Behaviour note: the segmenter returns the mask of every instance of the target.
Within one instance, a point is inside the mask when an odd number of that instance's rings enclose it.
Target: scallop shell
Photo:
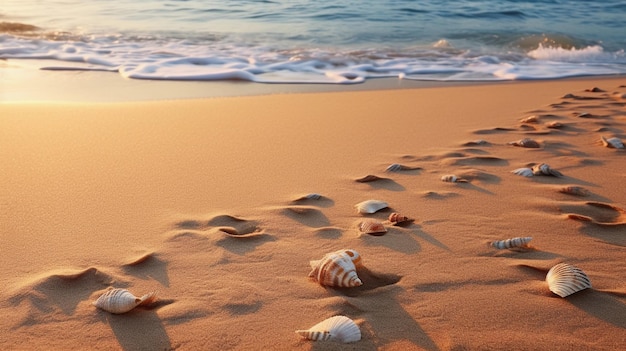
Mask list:
[[[394,225],[405,223],[413,221],[413,219],[395,212],[394,212],[389,215],[388,220]]]
[[[296,333],[308,340],[317,341],[328,341],[328,340],[346,343],[355,342],[361,340],[361,333],[357,324],[349,318],[345,316],[334,316],[323,321],[306,330],[297,330]]]
[[[411,170],[415,170],[422,169],[419,167],[413,167],[400,164],[396,163],[393,163],[387,167],[385,171],[388,172],[395,172]]]
[[[532,167],[533,176],[534,175],[545,175],[558,177],[562,177],[563,175],[562,173],[558,171],[551,168],[548,164],[542,163]]]
[[[550,291],[558,295],[563,298],[582,290],[592,287],[589,279],[583,271],[577,267],[566,263],[559,263],[551,268],[548,272],[546,278]]]
[[[147,305],[156,301],[156,292],[151,292],[140,297],[135,296],[126,289],[114,288],[108,290],[95,301],[93,305],[101,309],[114,314],[120,314],[125,313],[140,305]]]
[[[590,191],[584,188],[577,186],[567,186],[558,190],[559,192],[571,195],[580,196],[588,196],[591,194]]]
[[[525,138],[518,141],[510,142],[508,143],[511,145],[528,148],[540,148],[540,146],[538,142],[532,139],[528,138]]]
[[[604,146],[610,148],[620,149],[624,149],[625,147],[623,143],[620,139],[616,137],[610,138],[608,139],[603,136],[601,136],[601,140]]]
[[[497,249],[508,249],[531,248],[527,245],[532,239],[532,237],[516,237],[509,239],[503,240],[490,242],[489,245],[490,246]]]
[[[514,174],[526,177],[532,177],[534,174],[532,169],[530,168],[519,168],[512,171]]]
[[[356,267],[361,265],[361,258],[357,251],[349,249],[343,249],[325,255],[321,260],[313,260],[309,262],[312,270],[308,275],[323,286],[344,287],[356,287],[362,285],[362,281],[358,277],[356,271]]]
[[[367,234],[374,235],[378,236],[383,235],[388,231],[382,223],[373,219],[367,219],[360,222],[358,226],[360,232]]]
[[[441,177],[441,180],[445,182],[462,183],[467,183],[468,181],[468,180],[461,178],[460,178],[455,175],[445,175]]]
[[[359,213],[367,214],[371,214],[388,207],[388,203],[378,200],[366,200],[355,205],[356,208]]]

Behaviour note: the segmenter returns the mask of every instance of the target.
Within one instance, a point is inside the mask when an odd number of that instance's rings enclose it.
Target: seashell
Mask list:
[[[557,121],[553,121],[545,124],[547,128],[557,129],[562,128],[565,126],[561,123]]]
[[[619,138],[615,137],[607,139],[603,136],[601,136],[601,140],[604,146],[609,148],[624,149],[625,147],[623,143]]]
[[[512,173],[522,176],[527,177],[531,177],[534,175],[533,170],[534,169],[528,168],[520,168],[513,170]]]
[[[367,234],[378,236],[384,235],[387,231],[382,222],[372,219],[367,219],[360,222],[358,226],[360,232]]]
[[[594,118],[595,116],[588,112],[581,112],[583,113],[579,113],[578,112],[577,117],[582,118]]]
[[[489,142],[485,140],[481,139],[476,139],[478,140],[474,140],[464,143],[463,146],[482,146],[489,145]]]
[[[148,305],[156,301],[156,292],[151,292],[140,297],[135,296],[126,289],[116,288],[112,288],[107,291],[98,298],[93,304],[95,306],[101,309],[114,314],[120,314],[125,313],[140,305]]]
[[[489,245],[490,246],[497,249],[527,249],[531,247],[527,244],[532,240],[532,237],[516,237],[509,239],[503,240],[490,242]]]
[[[564,175],[560,172],[551,168],[548,164],[542,163],[532,167],[533,176],[534,175],[545,175],[559,177],[563,176]]]
[[[388,203],[378,200],[366,200],[355,205],[356,208],[358,213],[367,214],[371,214],[388,207]]]
[[[577,267],[566,263],[559,263],[551,268],[548,272],[546,278],[550,291],[558,295],[563,298],[582,290],[592,287],[589,279],[583,271]]]
[[[413,219],[395,212],[394,212],[389,215],[388,220],[394,225],[396,225],[413,221]]]
[[[334,316],[323,321],[306,330],[297,330],[296,333],[308,340],[317,341],[328,341],[328,340],[346,343],[355,342],[361,340],[361,333],[357,324],[349,318],[345,316]]]
[[[525,123],[538,123],[539,119],[539,117],[535,115],[534,115],[522,119],[520,122]]]
[[[394,172],[412,170],[417,170],[422,168],[420,167],[413,167],[400,164],[396,163],[393,163],[387,167],[385,171],[388,172]]]
[[[525,138],[518,141],[510,142],[508,144],[520,147],[529,148],[540,148],[540,146],[538,142],[532,139],[528,138]]]
[[[361,178],[355,179],[356,182],[364,183],[369,182],[377,181],[379,180],[383,180],[388,179],[374,175],[367,175]]]
[[[445,175],[441,177],[441,180],[445,182],[460,183],[467,183],[468,181],[468,180],[461,178],[460,178],[455,175]]]
[[[594,88],[586,89],[585,88],[585,92],[605,92],[605,90],[603,90],[597,87],[592,87]]]
[[[588,196],[592,193],[590,191],[584,188],[577,186],[568,186],[562,188],[558,190],[559,192],[571,195],[580,196]]]
[[[322,286],[345,287],[356,287],[362,285],[362,282],[357,275],[356,271],[356,267],[361,265],[361,257],[355,250],[347,249],[343,249],[325,255],[322,259],[309,261],[312,269],[308,276],[312,278]]]
[[[320,194],[316,193],[310,193],[305,195],[304,195],[294,200],[294,202],[304,201],[309,200],[319,200],[323,198],[324,197]]]

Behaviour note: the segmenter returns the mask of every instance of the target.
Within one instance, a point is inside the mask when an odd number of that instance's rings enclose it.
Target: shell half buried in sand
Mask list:
[[[566,263],[559,263],[551,268],[548,272],[546,278],[550,291],[563,298],[580,291],[592,287],[590,280],[584,272],[579,268]]]
[[[105,311],[115,314],[120,314],[128,312],[138,306],[144,305],[142,306],[149,305],[157,300],[156,292],[151,292],[140,297],[135,296],[126,289],[116,288],[110,288],[93,303],[93,305]]]
[[[533,176],[534,175],[544,175],[558,177],[562,177],[563,175],[562,173],[552,168],[547,164],[543,163],[542,163],[532,167]]]
[[[362,282],[357,275],[356,267],[361,265],[361,258],[357,251],[349,249],[343,249],[325,255],[322,259],[309,261],[312,269],[308,276],[323,286],[340,287],[356,287],[362,285]]]
[[[570,195],[585,197],[591,195],[590,191],[582,187],[576,186],[567,186],[562,188],[558,189],[559,192]]]
[[[358,213],[367,214],[372,214],[380,210],[388,207],[388,203],[378,200],[366,200],[355,205],[356,209],[357,209]]]
[[[335,341],[345,343],[355,342],[361,340],[361,333],[357,324],[349,318],[345,316],[334,316],[323,321],[306,330],[297,330],[296,333],[308,340],[317,341]]]
[[[368,234],[376,236],[380,236],[384,235],[387,231],[383,223],[377,220],[373,219],[365,219],[359,223],[358,228],[361,233]]]
[[[512,171],[514,174],[526,177],[531,177],[535,174],[534,173],[532,168],[519,168]]]
[[[524,249],[528,249],[532,248],[528,244],[532,239],[532,237],[517,237],[509,239],[489,242],[489,246],[498,249],[518,249],[516,250]]]
[[[458,177],[455,175],[445,175],[441,177],[441,181],[445,182],[458,183],[466,183],[469,181],[466,179]]]
[[[617,137],[609,138],[608,139],[601,135],[601,139],[602,143],[605,147],[619,149],[624,149],[625,147],[622,141],[618,138]]]
[[[389,222],[393,225],[400,225],[409,223],[414,221],[415,220],[409,217],[408,217],[396,212],[394,212],[390,214],[388,218]]]
[[[398,172],[403,171],[418,170],[422,168],[420,167],[418,167],[408,166],[396,163],[394,163],[390,165],[384,170],[387,172]]]
[[[527,148],[540,148],[540,144],[536,141],[532,139],[529,138],[525,138],[518,141],[511,142],[507,143],[510,145]]]

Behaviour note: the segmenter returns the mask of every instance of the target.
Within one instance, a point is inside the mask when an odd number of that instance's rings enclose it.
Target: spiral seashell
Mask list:
[[[156,292],[151,292],[140,297],[135,296],[126,289],[116,288],[112,288],[107,291],[98,298],[93,304],[95,306],[101,309],[114,314],[120,314],[125,313],[140,305],[148,305],[156,301]]]
[[[525,138],[518,141],[510,142],[508,143],[511,145],[527,148],[540,148],[540,146],[538,142],[532,139],[528,138]]]
[[[360,232],[363,233],[378,236],[384,235],[387,231],[387,230],[382,223],[376,220],[372,219],[367,219],[360,222],[358,226]]]
[[[534,175],[545,175],[558,177],[562,177],[563,175],[562,173],[558,171],[551,168],[548,164],[542,163],[532,167],[533,176]]]
[[[323,321],[306,330],[297,330],[296,333],[308,340],[317,341],[336,341],[345,343],[349,343],[361,340],[361,333],[357,324],[349,318],[345,316],[334,316]]]
[[[358,213],[367,214],[371,214],[388,207],[388,203],[378,200],[366,200],[355,205],[356,208]]]
[[[356,267],[361,265],[361,258],[357,251],[349,249],[343,249],[325,255],[321,260],[313,260],[309,262],[312,270],[308,275],[323,286],[342,287],[356,287],[362,285],[362,282],[357,275],[356,271]]]
[[[588,196],[592,193],[590,191],[584,188],[577,186],[568,186],[562,188],[558,190],[559,192],[571,195],[580,196]]]
[[[601,140],[604,146],[610,148],[620,149],[624,149],[625,147],[623,143],[620,139],[616,137],[610,138],[608,139],[603,136],[601,136]]]
[[[387,167],[385,171],[388,172],[395,172],[413,170],[417,170],[422,168],[419,167],[413,167],[400,164],[396,163],[393,163]]]
[[[509,239],[503,240],[490,242],[489,245],[490,246],[497,249],[520,249],[518,248],[527,249],[531,247],[527,244],[532,240],[532,237],[516,237]]]
[[[592,287],[589,279],[585,273],[579,268],[566,263],[559,263],[551,268],[548,272],[546,278],[550,291],[558,295],[563,298],[582,290]]]
[[[441,180],[445,182],[460,183],[467,183],[468,181],[468,180],[461,178],[460,178],[455,175],[445,175],[441,177]]]
[[[389,215],[388,220],[394,225],[396,225],[413,221],[413,219],[395,212],[394,212]]]
[[[532,177],[534,174],[533,170],[530,168],[519,168],[512,171],[514,174],[526,177]]]

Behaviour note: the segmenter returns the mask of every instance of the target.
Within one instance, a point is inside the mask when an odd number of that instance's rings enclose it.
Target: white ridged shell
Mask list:
[[[388,203],[378,200],[366,200],[355,205],[356,208],[359,213],[367,214],[371,214],[388,207]]]
[[[466,179],[460,178],[455,175],[445,175],[441,177],[441,180],[445,182],[462,183],[460,182],[464,183],[468,182]]]
[[[140,297],[135,296],[126,289],[114,288],[108,290],[97,299],[93,304],[95,306],[110,313],[117,314],[125,313],[140,305],[146,305],[152,303],[156,300],[156,292],[151,292]]]
[[[589,279],[585,273],[579,268],[566,263],[559,263],[551,268],[547,274],[546,278],[550,291],[558,295],[563,298],[582,290],[592,287]]]
[[[532,237],[516,237],[514,238],[490,242],[489,245],[497,249],[504,249],[525,248],[529,248],[528,244],[532,239]]]
[[[334,316],[323,321],[306,330],[297,330],[296,333],[308,340],[317,341],[326,341],[328,340],[347,343],[355,342],[361,340],[361,333],[357,324],[349,318],[345,316]]]
[[[323,286],[344,287],[356,287],[362,285],[362,282],[357,275],[356,269],[361,263],[361,257],[355,250],[347,249],[343,249],[325,255],[321,260],[313,260],[309,262],[312,270],[308,275]]]
[[[387,232],[387,230],[382,222],[379,221],[374,219],[366,219],[362,221],[361,221],[358,226],[360,232],[367,234],[378,235],[382,235]]]
[[[601,135],[601,140],[604,146],[608,147],[609,148],[624,149],[625,147],[622,141],[618,138],[617,137],[609,138],[608,139],[602,136]]]
[[[534,175],[545,175],[559,177],[563,176],[564,175],[560,172],[556,170],[551,168],[548,164],[542,163],[537,165],[533,166],[532,171]]]
[[[533,170],[530,168],[519,168],[512,171],[514,174],[526,177],[532,177],[533,175]]]

